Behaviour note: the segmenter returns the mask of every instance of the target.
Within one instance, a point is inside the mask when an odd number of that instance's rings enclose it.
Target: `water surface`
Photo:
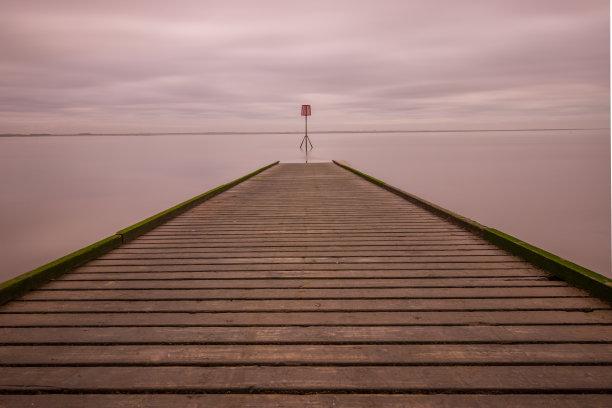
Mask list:
[[[610,276],[610,131],[524,131],[513,132],[311,134],[315,149],[308,159],[316,161],[343,160],[359,170],[488,226],[499,229],[598,272]],[[303,154],[298,148],[302,135],[255,135],[64,136],[0,138],[0,258],[2,262],[0,281],[6,280],[114,233],[118,230],[180,202],[277,160],[288,162],[304,161]]]

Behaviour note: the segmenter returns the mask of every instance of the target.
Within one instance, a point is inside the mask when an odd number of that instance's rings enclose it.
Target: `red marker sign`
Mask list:
[[[305,135],[300,146],[300,150],[304,144],[306,148],[306,155],[308,152],[308,146],[310,143],[311,151],[313,147],[308,136],[307,131],[307,117],[312,115],[311,114],[311,106],[309,105],[302,105],[301,112],[301,116],[305,116]]]

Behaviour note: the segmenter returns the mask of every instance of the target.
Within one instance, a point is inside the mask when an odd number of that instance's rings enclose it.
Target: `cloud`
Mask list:
[[[609,6],[607,1],[465,1],[454,3],[435,1],[330,2],[276,1],[179,1],[175,2],[61,1],[6,2],[0,21],[0,45],[4,52],[0,65],[0,132],[77,132],[259,130],[294,130],[300,103],[312,103],[314,129],[390,128],[593,127],[609,126]]]

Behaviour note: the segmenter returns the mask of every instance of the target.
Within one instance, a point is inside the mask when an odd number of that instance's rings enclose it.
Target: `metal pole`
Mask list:
[[[309,116],[305,116],[305,136],[306,142],[308,142],[307,127],[307,117]],[[306,153],[308,150],[308,143],[306,143]]]

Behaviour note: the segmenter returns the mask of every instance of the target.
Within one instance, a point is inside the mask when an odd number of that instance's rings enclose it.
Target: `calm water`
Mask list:
[[[6,280],[114,233],[118,230],[191,197],[277,160],[288,162],[304,161],[298,147],[300,135],[165,135],[158,136],[60,136],[34,138],[0,138],[0,255],[1,261],[0,281]],[[610,277],[610,131],[550,131],[541,132],[412,133],[398,134],[311,134],[315,149],[309,160],[339,159],[366,173],[488,226],[499,229]]]

